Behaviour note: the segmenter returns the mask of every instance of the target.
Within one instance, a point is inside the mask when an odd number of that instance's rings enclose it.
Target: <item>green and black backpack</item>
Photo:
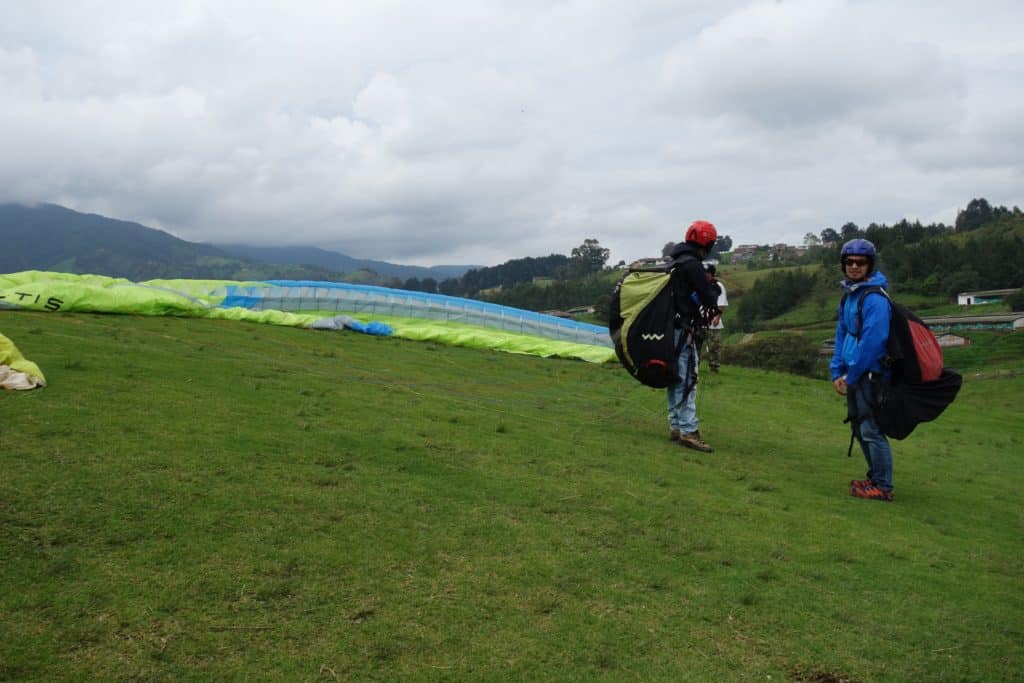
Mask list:
[[[672,271],[684,261],[696,257],[685,255],[674,261],[646,259],[630,264],[627,272],[616,285],[611,297],[610,306],[609,331],[618,358],[626,370],[641,383],[654,388],[664,388],[682,381],[678,372],[679,349],[674,339],[675,323],[675,305],[670,284]]]

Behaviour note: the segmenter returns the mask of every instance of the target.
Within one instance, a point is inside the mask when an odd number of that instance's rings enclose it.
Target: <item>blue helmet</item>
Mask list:
[[[876,250],[874,244],[870,241],[865,239],[857,238],[845,243],[842,247],[840,255],[840,261],[841,265],[847,256],[863,256],[868,259],[869,267],[869,272],[874,269],[876,254]]]

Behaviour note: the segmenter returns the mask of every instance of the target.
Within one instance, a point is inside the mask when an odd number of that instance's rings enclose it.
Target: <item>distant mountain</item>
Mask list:
[[[199,265],[229,259],[227,255],[212,247],[185,242],[165,232],[134,223],[111,219],[93,214],[85,214],[52,204],[27,205],[17,204],[0,204],[0,238],[2,242],[0,253],[0,271],[43,270],[101,274],[119,277],[148,279],[170,275],[177,277],[198,276]]]
[[[75,211],[53,204],[12,204],[0,204],[0,272],[40,270],[121,277],[136,281],[163,278],[229,279],[233,280],[296,279],[339,281],[352,280],[346,274],[371,270],[378,275],[359,274],[358,281],[373,284],[394,284],[388,278],[431,277],[438,281],[464,274],[472,266],[442,266],[426,268],[355,259],[338,253],[312,248],[262,248],[233,245],[230,251],[213,245],[184,241],[165,232],[135,223]]]
[[[462,265],[448,265],[425,267],[395,264],[380,261],[354,258],[341,253],[312,247],[261,247],[242,244],[225,244],[217,243],[211,245],[233,256],[270,263],[284,263],[316,266],[343,273],[353,273],[357,271],[369,271],[384,277],[392,277],[404,280],[411,278],[431,278],[439,282],[451,278],[459,278],[469,270],[480,266]]]

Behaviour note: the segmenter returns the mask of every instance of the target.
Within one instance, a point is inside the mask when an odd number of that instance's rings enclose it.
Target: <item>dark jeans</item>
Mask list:
[[[849,386],[847,393],[848,415],[856,419],[854,423],[854,433],[861,447],[868,465],[867,478],[884,491],[891,491],[893,487],[893,465],[891,449],[888,440],[879,428],[871,412],[871,405],[873,397],[873,388],[868,378],[864,377],[856,386]]]

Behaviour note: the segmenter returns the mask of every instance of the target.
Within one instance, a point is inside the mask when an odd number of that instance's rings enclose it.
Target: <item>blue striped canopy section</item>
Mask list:
[[[502,305],[450,296],[360,284],[315,281],[270,280],[259,283],[227,284],[221,307],[238,307],[254,310],[341,312],[372,317],[385,316],[434,320],[472,325],[563,341],[606,347],[612,346],[607,329],[603,327]]]

